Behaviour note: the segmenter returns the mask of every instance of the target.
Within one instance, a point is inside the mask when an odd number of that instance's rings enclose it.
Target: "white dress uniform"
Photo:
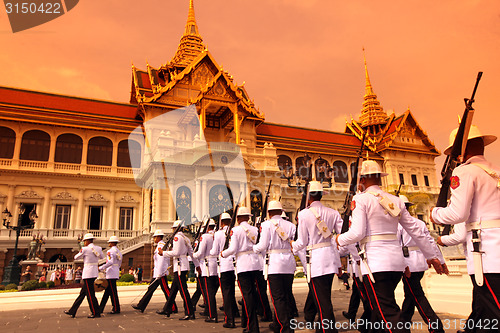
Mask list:
[[[191,257],[194,265],[198,267],[199,263],[198,260],[193,257],[193,250],[191,246],[191,243],[188,237],[184,235],[181,230],[174,235],[172,250],[163,252],[163,255],[173,258],[173,263],[174,277],[171,288],[170,295],[161,313],[164,314],[170,315],[172,307],[175,301],[176,294],[180,289],[184,304],[185,315],[184,320],[190,319],[194,319],[195,315],[193,306],[189,292],[187,288],[187,274],[190,268],[188,256]]]
[[[466,242],[467,232],[465,222],[454,225],[454,232],[448,235],[445,235],[441,236],[441,242],[446,246],[452,246],[462,244],[464,247],[464,253],[467,259],[467,249]]]
[[[242,222],[231,230],[231,236],[229,248],[222,252],[222,257],[226,258],[232,255],[236,255],[236,272],[238,276],[238,284],[243,297],[245,313],[247,320],[247,324],[246,328],[249,333],[259,332],[256,303],[259,298],[256,288],[256,281],[259,275],[263,275],[260,271],[262,268],[262,256],[253,252],[253,245],[257,238],[258,232],[257,228],[248,224],[247,222]],[[237,214],[240,214],[240,210],[244,212],[249,210],[245,207],[240,207]],[[249,212],[244,215],[251,215]]]
[[[405,256],[406,265],[409,269],[411,273],[410,278],[403,274],[404,296],[404,300],[401,309],[401,319],[406,322],[411,322],[416,307],[421,316],[428,324],[432,322],[432,332],[444,332],[443,324],[432,308],[422,288],[421,283],[424,273],[428,269],[428,265],[423,254],[412,238],[400,224],[398,227],[398,237],[403,248],[407,250],[407,257]],[[429,241],[433,246],[436,256],[443,265],[445,261],[440,250],[431,235],[425,223],[417,218],[413,218],[421,232]]]
[[[477,165],[483,165],[500,175],[500,169],[485,160],[484,156],[474,156],[463,164],[455,168],[451,181],[451,195],[448,207],[445,208],[437,207],[433,209],[432,214],[433,220],[442,224],[457,224],[464,222],[467,229],[466,243],[467,245],[467,257],[472,259],[472,232],[470,231],[473,222],[483,222],[482,224],[486,225],[487,221],[498,221],[494,227],[490,228],[481,227],[481,236],[482,265],[484,273],[500,273],[500,228],[500,190],[498,186],[498,182]],[[471,275],[475,273],[473,260],[468,260],[467,264],[468,268],[468,273]]]
[[[83,247],[78,254],[74,256],[75,261],[83,258],[84,264],[83,273],[82,271],[83,285],[79,295],[70,309],[64,312],[73,317],[75,316],[78,309],[84,298],[87,297],[91,313],[92,313],[91,317],[100,317],[100,313],[101,313],[99,305],[95,296],[94,286],[94,282],[98,275],[98,261],[105,258],[101,248],[100,247],[91,243],[88,245]],[[93,239],[92,234],[86,234],[84,238],[89,237],[86,239]]]
[[[153,255],[153,261],[154,265],[153,272],[153,278],[159,278],[163,276],[168,275],[168,269],[170,265],[170,259],[168,256],[159,254],[159,249],[163,249],[164,245],[165,247],[165,242],[162,240],[158,242]]]
[[[107,252],[106,257],[107,260],[106,263],[100,266],[99,270],[106,270],[106,277],[108,284],[103,294],[100,305],[100,309],[101,313],[103,312],[107,302],[108,298],[111,297],[112,307],[112,314],[120,313],[120,305],[116,286],[116,282],[119,278],[120,273],[120,269],[122,262],[122,255],[120,251],[116,246],[112,246]]]
[[[432,218],[436,223],[461,225],[459,223],[465,222],[466,233],[467,261],[468,272],[471,276],[474,287],[473,296],[471,320],[467,327],[481,331],[486,321],[500,321],[500,189],[500,169],[489,162],[481,155],[477,155],[470,158],[463,164],[455,168],[450,179],[451,197],[447,208],[437,207],[432,210]],[[473,252],[473,241],[479,244],[479,252]],[[477,232],[479,238],[473,239],[473,232]],[[460,226],[458,232],[462,230]]]
[[[219,285],[217,270],[217,256],[209,255],[214,242],[214,231],[212,230],[201,236],[200,244],[197,251],[193,254],[193,258],[197,259],[200,263],[202,273],[204,288],[207,297],[208,305],[205,309],[205,314],[207,314],[209,318],[215,322],[217,322],[217,309],[216,298],[215,298]]]
[[[98,263],[100,259],[104,259],[105,257],[100,246],[94,245],[94,243],[90,243],[88,246],[84,246],[79,253],[74,256],[75,261],[83,258],[84,263],[84,267],[82,273],[82,279],[98,278]]]
[[[432,245],[422,232],[406,209],[405,205],[400,198],[382,191],[378,185],[371,185],[365,191],[354,196],[351,205],[352,210],[351,225],[348,231],[338,236],[337,241],[340,247],[358,242],[365,251],[366,261],[362,261],[361,268],[369,300],[373,306],[372,320],[383,322],[388,326],[396,327],[400,319],[400,309],[394,298],[394,291],[401,278],[406,265],[397,233],[399,223],[409,233],[420,248],[426,259],[433,259],[437,257]],[[363,161],[362,172],[365,165],[369,168],[375,161]],[[410,332],[406,328],[401,332]]]
[[[319,233],[316,225],[318,220],[310,209],[304,209],[298,213],[299,224],[298,237],[296,241],[292,243],[294,251],[299,251],[309,246],[314,247],[323,244],[325,246],[312,249],[310,262],[311,266],[311,279],[319,276],[338,273],[338,270],[341,266],[339,253],[336,247],[332,242],[333,237],[325,238]],[[337,233],[341,232],[343,222],[340,215],[336,210],[326,207],[319,201],[315,201],[309,206],[315,209],[320,217],[326,224],[330,231]]]
[[[271,219],[266,221],[261,224],[261,233],[259,243],[253,246],[254,253],[266,253],[266,265],[264,269],[264,275],[269,283],[269,290],[275,312],[275,326],[280,328],[281,333],[291,332],[290,325],[290,321],[292,318],[294,300],[292,292],[292,286],[296,264],[289,241],[294,238],[296,228],[294,224],[282,219],[280,215],[275,215]],[[278,205],[280,209],[282,205],[276,202],[271,202],[269,208],[272,208],[271,204]]]
[[[229,226],[224,226],[223,228],[215,232],[213,245],[210,251],[210,256],[218,256],[218,266],[220,283],[223,299],[225,319],[225,325],[234,326],[235,316],[238,313],[239,314],[235,296],[235,277],[233,260],[235,260],[235,256],[233,255],[224,258],[220,256],[224,246],[226,238],[226,232]]]

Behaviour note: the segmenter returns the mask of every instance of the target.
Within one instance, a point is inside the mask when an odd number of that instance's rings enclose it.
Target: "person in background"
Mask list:
[[[39,282],[45,282],[47,279],[47,268],[45,267],[43,267],[41,273],[39,280]]]
[[[66,270],[66,276],[65,278],[66,284],[71,284],[73,281],[73,270],[71,266],[69,266]]]
[[[32,271],[29,265],[27,265],[24,273],[21,274],[21,279],[22,283],[26,282],[32,279],[33,275]]]
[[[64,285],[66,282],[66,269],[63,268],[60,273],[60,279],[61,285]]]
[[[80,284],[82,279],[82,270],[80,266],[79,265],[75,271],[75,283]]]
[[[143,271],[143,269],[141,265],[139,265],[137,269],[137,273],[138,271],[137,276],[138,276],[137,281],[138,282],[142,281]]]

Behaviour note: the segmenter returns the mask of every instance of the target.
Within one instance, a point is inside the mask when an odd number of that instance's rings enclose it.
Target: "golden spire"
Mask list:
[[[378,125],[385,124],[387,119],[387,115],[378,101],[377,96],[374,92],[371,84],[367,68],[366,58],[365,53],[363,47],[363,52],[365,71],[366,80],[365,85],[365,92],[363,106],[361,112],[360,120],[362,127],[366,127],[370,126],[374,127],[372,132],[378,132],[375,128],[377,124]]]
[[[188,17],[183,36],[182,36],[176,53],[170,63],[179,67],[186,67],[202,52],[206,49],[198,29],[195,18],[194,5],[193,0],[190,0],[189,5]]]

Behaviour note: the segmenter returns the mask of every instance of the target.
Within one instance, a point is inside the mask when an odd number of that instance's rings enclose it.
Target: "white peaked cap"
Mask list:
[[[270,201],[268,205],[268,211],[275,210],[283,210],[281,203],[279,201],[273,200],[274,201]]]
[[[310,181],[309,184],[309,192],[323,192],[323,188],[322,184],[318,181]]]
[[[83,240],[87,240],[94,239],[94,237],[92,233],[88,233],[84,235]]]
[[[231,219],[230,213],[229,215],[227,212],[225,212],[221,214],[220,219],[221,220],[227,219]]]
[[[212,219],[210,219],[209,222],[208,226],[215,226],[216,224],[214,220]]]
[[[286,211],[282,211],[281,218],[285,219],[286,221],[288,218],[288,217],[285,212]]]
[[[241,206],[243,207],[239,207],[237,214],[237,216],[252,216],[252,215],[247,207],[245,207]]]
[[[114,235],[110,237],[108,241],[108,243],[118,243],[119,241],[118,237]]]
[[[364,162],[363,160],[361,167],[360,176],[364,176],[374,174],[380,174],[381,177],[387,176],[389,174],[382,172],[380,165],[375,161],[373,160],[365,160]]]
[[[482,137],[483,138],[484,146],[486,146],[496,141],[497,137],[493,135],[483,135],[480,131],[478,127],[474,125],[471,125],[468,135],[468,140],[470,140],[475,138]],[[455,128],[451,133],[449,137],[449,145],[444,151],[444,155],[449,155],[451,152],[452,147],[459,128]]]
[[[164,236],[164,234],[162,230],[159,229],[155,230],[155,231],[153,235],[153,237],[158,236]]]
[[[184,222],[181,220],[176,220],[173,224],[172,228],[176,228]]]

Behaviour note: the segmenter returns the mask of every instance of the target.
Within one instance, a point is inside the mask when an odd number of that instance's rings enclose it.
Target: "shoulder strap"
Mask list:
[[[364,193],[367,193],[373,195],[378,198],[379,202],[379,204],[383,207],[387,214],[391,215],[392,217],[396,217],[400,216],[401,210],[390,198],[386,196],[382,196],[379,192],[368,191]]]
[[[319,214],[316,209],[313,208],[315,207],[309,207],[309,209],[313,214],[317,220],[316,226],[318,230],[318,234],[325,238],[328,238],[333,236],[334,235],[327,225],[321,218]]]
[[[500,177],[497,173],[486,166],[482,164],[476,163],[471,163],[471,165],[474,165],[480,168],[484,171],[490,176],[497,181],[497,186],[500,190]]]

